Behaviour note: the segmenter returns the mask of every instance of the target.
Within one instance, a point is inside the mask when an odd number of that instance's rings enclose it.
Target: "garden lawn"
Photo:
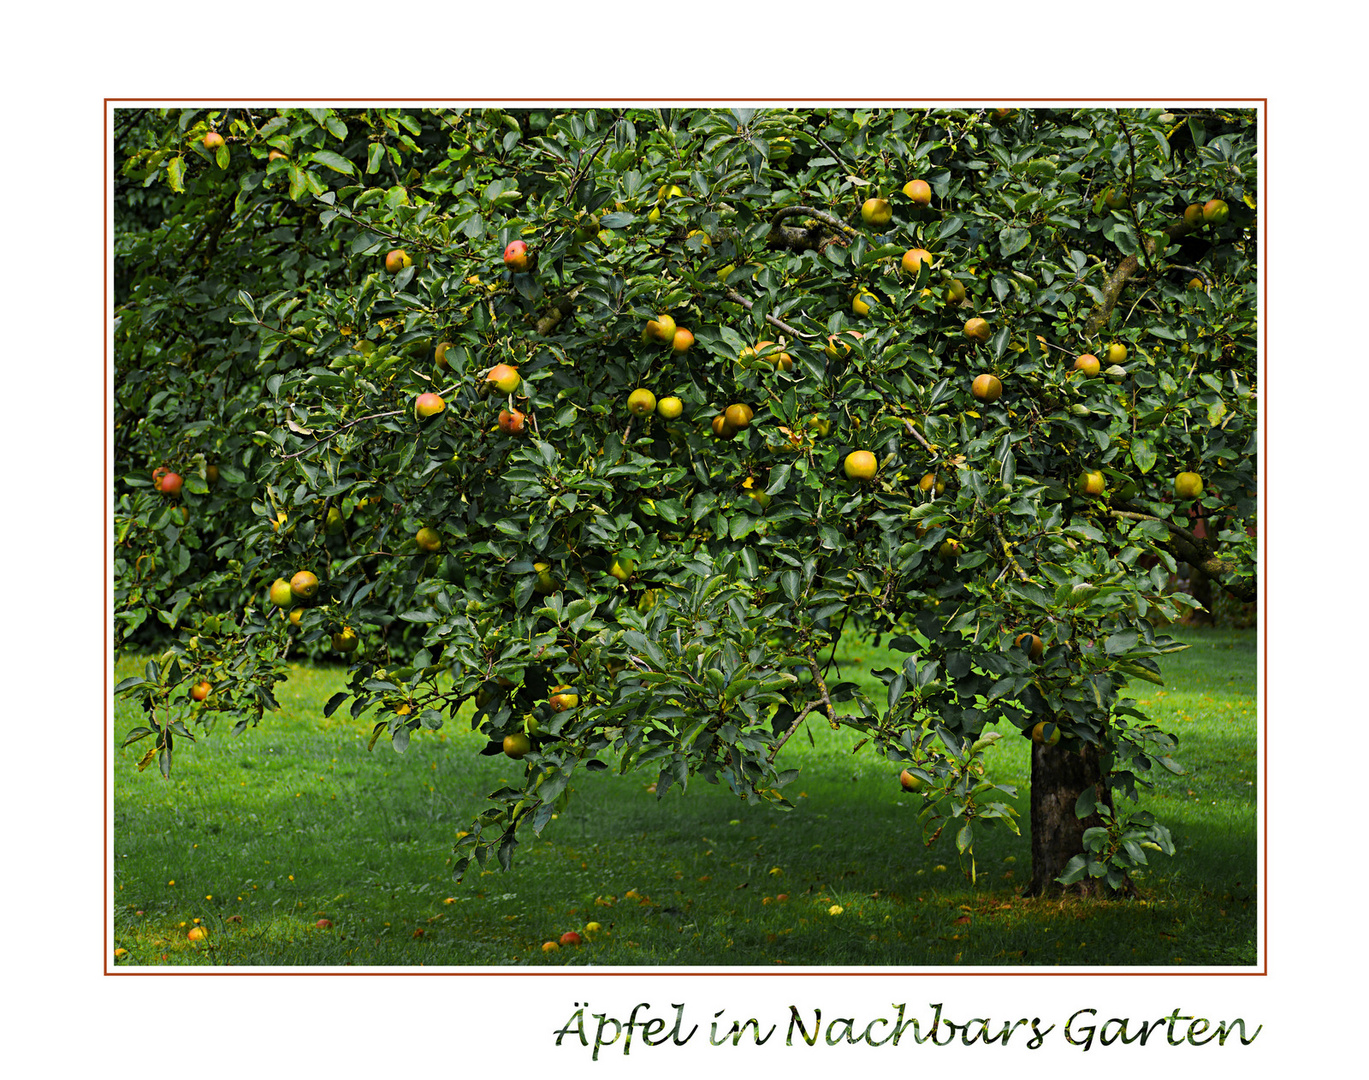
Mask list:
[[[113,874],[114,944],[120,965],[381,966],[557,965],[766,967],[776,965],[857,967],[1255,965],[1257,838],[1256,648],[1254,632],[1176,629],[1192,647],[1165,659],[1166,686],[1136,683],[1131,690],[1164,728],[1177,734],[1184,777],[1161,771],[1142,803],[1170,827],[1179,852],[1137,875],[1140,901],[1024,900],[1017,894],[1030,875],[1029,839],[998,828],[977,842],[977,884],[964,876],[949,831],[929,849],[921,842],[920,797],[902,792],[894,766],[819,719],[789,742],[782,759],[803,771],[786,792],[797,808],[788,814],[738,801],[728,790],[697,780],[657,801],[648,774],[579,776],[570,805],[538,838],[527,833],[510,872],[472,868],[460,885],[449,875],[451,842],[483,807],[485,794],[524,767],[507,758],[478,756],[484,741],[463,716],[435,735],[416,736],[403,756],[384,743],[367,752],[372,719],[322,715],[323,704],[344,682],[341,668],[294,668],[278,695],[284,709],[236,738],[223,731],[178,747],[172,778],[135,768],[145,743],[114,751]],[[1029,743],[1009,731],[987,757],[993,778],[1017,787],[1022,829],[1028,829]],[[882,696],[882,684],[862,673],[902,658],[854,641],[838,653],[844,674]],[[121,699],[113,712],[115,746],[140,719]],[[544,952],[542,945],[572,929],[588,936],[585,945]],[[117,663],[116,680],[141,671],[142,660],[128,656]],[[187,936],[196,925],[206,930],[200,943]]]

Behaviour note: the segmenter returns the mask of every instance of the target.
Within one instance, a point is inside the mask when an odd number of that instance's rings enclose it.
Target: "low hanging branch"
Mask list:
[[[1235,560],[1222,558],[1211,540],[1201,537],[1169,521],[1136,511],[1113,509],[1108,512],[1118,519],[1137,521],[1158,521],[1169,530],[1170,538],[1163,546],[1177,558],[1192,565],[1216,582],[1238,601],[1251,602],[1257,598],[1258,581],[1256,577],[1228,579],[1241,568]]]

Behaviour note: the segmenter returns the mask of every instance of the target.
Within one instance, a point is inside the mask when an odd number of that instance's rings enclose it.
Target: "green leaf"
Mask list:
[[[1131,458],[1143,475],[1149,473],[1154,467],[1157,461],[1157,454],[1145,438],[1133,438],[1131,446]]]
[[[1013,227],[1004,227],[999,233],[1000,255],[1006,258],[1025,248],[1031,242],[1031,234],[1028,229]]]
[[[1139,641],[1139,632],[1134,629],[1126,629],[1112,634],[1106,640],[1104,646],[1106,653],[1111,656],[1125,653],[1135,648]]]
[[[322,164],[337,172],[350,176],[356,174],[355,166],[351,162],[334,152],[326,150],[314,150],[311,156],[313,160]]]
[[[166,166],[167,180],[173,191],[182,194],[185,190],[184,184],[185,166],[184,158],[178,155],[168,160]]]

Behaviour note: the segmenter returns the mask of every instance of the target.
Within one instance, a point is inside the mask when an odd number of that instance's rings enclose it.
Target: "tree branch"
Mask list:
[[[1170,541],[1161,545],[1177,558],[1196,567],[1238,600],[1249,603],[1257,598],[1257,579],[1253,577],[1225,580],[1241,568],[1236,561],[1222,558],[1213,543],[1167,520],[1132,510],[1110,509],[1108,514],[1119,519],[1137,521],[1158,521],[1170,531]]]
[[[818,335],[806,334],[798,331],[786,323],[767,313],[764,318],[772,325],[798,339],[810,341],[816,339]],[[735,290],[728,290],[726,294],[727,298],[743,306],[749,313],[753,308],[753,303],[748,300]]]
[[[1103,299],[1091,314],[1083,332],[1083,338],[1088,339],[1094,337],[1105,323],[1129,280],[1136,275],[1141,266],[1141,260],[1136,254],[1124,258],[1107,280],[1102,289]],[[1195,231],[1195,227],[1181,218],[1164,227],[1162,232],[1171,240]],[[1154,252],[1154,242],[1147,234],[1138,237],[1148,257]]]

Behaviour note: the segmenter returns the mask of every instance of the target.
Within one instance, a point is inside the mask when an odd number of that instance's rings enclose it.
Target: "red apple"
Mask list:
[[[506,267],[513,272],[525,272],[528,268],[527,244],[521,240],[514,240],[507,245],[503,256]]]

